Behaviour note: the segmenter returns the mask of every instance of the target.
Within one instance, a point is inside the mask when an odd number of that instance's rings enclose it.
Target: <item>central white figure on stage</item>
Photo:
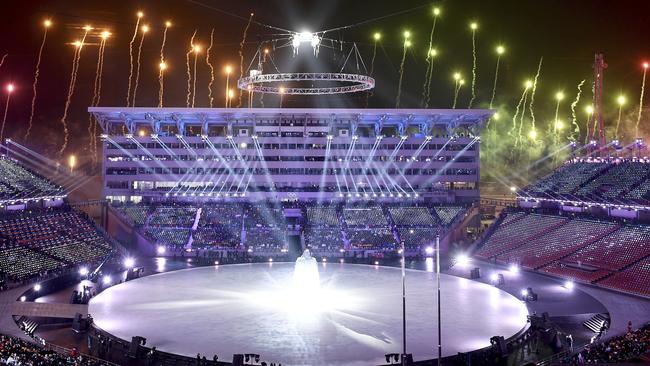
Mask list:
[[[294,295],[303,296],[309,296],[318,293],[320,289],[320,278],[316,259],[312,257],[308,249],[305,249],[302,256],[298,257],[295,264],[293,276],[293,287]]]

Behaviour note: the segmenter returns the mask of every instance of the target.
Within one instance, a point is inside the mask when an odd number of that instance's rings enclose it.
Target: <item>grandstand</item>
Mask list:
[[[63,188],[53,183],[10,158],[5,155],[0,155],[0,208],[7,205],[15,205],[22,202],[46,200],[61,200],[65,195]]]
[[[525,267],[560,277],[642,295],[650,295],[649,277],[650,273],[650,227],[636,223],[625,223],[609,220],[598,220],[574,217],[546,215],[522,212],[515,212],[506,214],[492,233],[481,244],[475,256],[504,263],[517,263]]]

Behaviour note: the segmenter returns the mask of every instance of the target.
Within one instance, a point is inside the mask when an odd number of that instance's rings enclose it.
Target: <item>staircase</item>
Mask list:
[[[596,314],[589,319],[583,323],[583,326],[595,333],[600,333],[601,328],[604,323],[608,321],[610,319],[602,314]]]
[[[21,316],[18,320],[17,323],[20,329],[24,331],[26,335],[32,336],[38,327],[40,325],[34,321],[29,319],[25,316]]]

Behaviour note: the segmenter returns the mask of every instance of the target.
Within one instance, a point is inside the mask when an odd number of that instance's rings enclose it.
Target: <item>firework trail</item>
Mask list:
[[[0,129],[0,141],[3,141],[4,131],[7,117],[8,113],[8,109],[13,89],[13,85],[10,84],[8,88],[7,98],[4,112],[4,116],[2,121],[2,125]]]
[[[398,89],[396,99],[396,108],[399,108],[401,96],[401,93],[403,78],[405,61],[407,49],[408,45],[410,45],[410,41],[408,39],[408,34],[410,33],[405,33],[405,38],[406,38],[403,45],[403,53],[400,64],[399,72],[399,76]]]
[[[498,77],[500,62],[501,55],[502,55],[504,51],[504,47],[502,46],[498,46],[497,49],[497,57],[495,70],[493,86],[492,93],[489,105],[489,109],[492,109],[495,97],[497,85]]]
[[[618,135],[620,123],[621,122],[622,110],[622,104],[619,104],[618,116],[616,125],[615,134],[615,138],[618,139],[619,135]]]
[[[214,27],[211,31],[210,38],[210,42],[209,46],[206,51],[206,63],[210,70],[210,81],[208,85],[208,93],[209,105],[211,109],[213,106],[212,85],[213,86],[215,78],[214,73],[214,68],[211,62],[210,61],[210,56],[211,50],[213,46],[213,43]]]
[[[130,68],[128,82],[128,88],[126,102],[127,108],[130,104],[131,97],[130,96],[132,84],[133,71],[134,67],[133,62],[133,46],[135,42],[138,33],[140,21],[143,15],[140,11],[135,25],[133,36],[129,44]]]
[[[535,95],[537,86],[537,82],[540,75],[543,59],[541,56],[538,66],[536,74],[533,81],[532,90],[530,94],[530,100],[529,109],[531,117],[531,126],[532,130],[535,130],[535,122],[534,107]],[[522,117],[523,119],[523,114]]]
[[[254,14],[255,13],[250,13],[250,16],[247,23],[243,33],[242,39],[239,46],[240,66],[240,78],[243,77],[244,67],[244,55],[243,50],[245,42],[247,37],[247,33],[253,18]],[[242,101],[242,93],[237,93],[239,94],[238,99],[238,103],[237,108],[241,107]]]
[[[432,49],[433,45],[433,39],[435,31],[439,10],[438,8],[434,8],[434,17],[430,34],[427,52],[426,63],[427,61],[427,68],[425,74],[422,98],[423,96],[422,104],[424,108],[428,108],[430,97],[430,87],[433,70],[433,59],[435,55],[433,54],[434,50]]]
[[[374,72],[374,68],[377,50],[377,45],[379,41],[381,38],[381,34],[376,32],[373,36],[374,42],[373,47],[373,51],[370,65],[370,69],[369,76],[372,76]],[[373,93],[370,90],[367,94],[366,92],[365,106],[366,108],[368,107],[369,99]]]
[[[97,106],[99,97],[99,89],[101,81],[101,74],[103,66],[103,56],[106,39],[102,38],[99,46],[98,53],[98,57],[95,76],[93,92],[93,97],[91,102],[91,106]],[[89,117],[88,131],[89,137],[89,150],[91,153],[91,158],[94,165],[95,157],[95,145],[96,143],[94,133],[94,123],[95,121],[92,114]]]
[[[165,62],[164,53],[164,49],[166,42],[168,28],[171,26],[171,22],[166,22],[164,31],[163,32],[163,37],[161,45],[160,53],[159,76],[159,102],[158,107],[161,108],[163,107],[164,83],[163,73],[166,66]]]
[[[635,130],[636,136],[634,137],[639,137],[639,126],[642,114],[643,108],[643,103],[645,88],[648,65],[647,63],[644,63],[643,67],[644,67],[642,83],[641,88],[639,106],[636,124]]]
[[[571,104],[572,125],[575,127],[573,132],[570,137],[571,141],[575,141],[575,136],[574,134],[580,135],[580,128],[578,123],[575,109],[579,103],[582,92],[582,88],[586,80],[583,79],[578,85],[577,89],[578,89],[577,93],[576,98]]]
[[[67,97],[64,108],[64,112],[60,120],[64,130],[64,141],[58,153],[60,158],[67,147],[68,142],[69,138],[69,132],[68,128],[67,119],[69,108],[71,103],[72,97],[74,93],[78,71],[79,63],[81,55],[85,40],[90,29],[89,27],[86,27],[85,32],[80,42],[76,43],[77,47],[74,54],[73,61],[71,76],[68,91]]]
[[[452,109],[456,109],[457,101],[462,84],[458,81],[456,81],[454,89],[454,97],[453,102]]]
[[[195,30],[190,40],[190,48],[189,50],[186,54],[186,60],[187,82],[187,88],[186,103],[186,107],[189,108],[190,106],[191,91],[192,81],[192,77],[190,65],[190,58],[189,60],[190,55],[194,50],[194,40],[197,31]]]
[[[6,58],[7,58],[8,54],[4,54],[2,58],[0,60],[0,69],[4,63]]]
[[[523,94],[523,106],[519,124],[519,126],[517,138],[515,146],[516,146],[518,142],[522,142],[523,138],[523,134],[522,134],[524,119],[526,112],[526,104],[528,96],[528,91],[529,87]]]
[[[514,134],[517,129],[517,119],[521,110],[523,104],[525,109],[525,104],[524,100],[526,97],[529,88],[526,87],[523,92],[517,105],[515,110],[515,114],[513,116],[513,124],[509,134],[514,137]]]
[[[194,108],[195,106],[196,89],[197,75],[197,65],[198,55],[200,50],[198,44],[194,49],[194,58],[193,73],[192,94],[192,98],[191,107]]]
[[[142,35],[139,44],[137,58],[137,63],[136,74],[133,91],[133,99],[131,105],[131,106],[135,107],[136,96],[139,83],[140,70],[141,66],[141,54],[142,50],[143,42],[148,31],[148,26],[144,25],[142,28]]]
[[[473,60],[472,67],[471,95],[471,98],[469,102],[468,108],[472,108],[473,103],[476,97],[475,87],[476,83],[477,67],[477,56],[476,52],[475,35],[477,26],[476,22],[471,24],[472,34],[472,56]]]
[[[37,95],[37,88],[38,80],[40,72],[40,66],[43,52],[47,37],[47,33],[49,28],[49,21],[46,21],[45,28],[41,45],[38,53],[34,76],[34,81],[32,87],[33,91],[33,95],[31,105],[31,110],[28,125],[27,131],[24,140],[26,141],[30,135],[33,124],[33,119],[35,111],[35,106]]]

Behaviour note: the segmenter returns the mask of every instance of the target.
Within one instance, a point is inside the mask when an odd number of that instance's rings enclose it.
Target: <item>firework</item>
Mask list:
[[[149,31],[149,27],[147,25],[143,25],[141,29],[142,29],[142,35],[139,44],[137,56],[136,71],[136,75],[133,90],[133,98],[131,106],[135,106],[137,91],[139,83],[139,79],[141,66],[141,56],[142,48],[146,33]]]
[[[244,56],[243,51],[245,42],[247,37],[247,33],[253,18],[254,14],[255,13],[250,13],[250,15],[242,36],[242,39],[239,46],[240,66],[240,78],[243,77],[244,67]],[[242,101],[242,95],[240,92],[238,98],[238,103],[237,107],[241,107]]]
[[[194,30],[190,40],[190,47],[186,55],[186,62],[187,84],[186,107],[190,107],[191,90],[192,82],[192,77],[190,65],[190,56],[194,50],[194,39],[198,30]]]
[[[466,82],[461,78],[461,74],[459,73],[454,73],[453,77],[454,79],[454,96],[453,100],[452,109],[456,108],[458,98],[460,90],[462,86]]]
[[[7,58],[8,54],[4,54],[2,58],[0,60],[0,68],[2,67],[4,63],[6,58]]]
[[[230,93],[229,85],[229,81],[230,75],[232,71],[232,67],[230,65],[226,65],[228,66],[225,66],[224,70],[226,74],[226,80],[225,99],[225,107],[228,108],[229,106],[229,91]]]
[[[559,118],[559,109],[561,102],[564,98],[564,94],[562,91],[558,91],[555,96],[556,101],[555,116],[553,123],[554,138],[558,139],[557,138],[558,136]]]
[[[399,78],[397,94],[396,99],[396,108],[399,108],[401,96],[401,92],[404,72],[404,68],[407,49],[411,46],[410,35],[411,35],[409,31],[406,31],[403,33],[404,37],[403,48],[403,52],[400,64],[399,73]]]
[[[528,96],[528,90],[530,90],[532,86],[532,82],[526,82],[526,89],[523,95],[523,99],[522,112],[520,118],[519,126],[518,130],[517,139],[515,145],[522,141],[523,137],[522,133],[523,129],[524,120],[526,112],[526,104]],[[535,130],[533,127],[531,130]]]
[[[493,84],[492,93],[489,105],[489,108],[492,109],[495,97],[497,85],[500,62],[501,55],[502,56],[505,52],[505,47],[501,45],[500,45],[496,47],[496,49],[497,57],[495,71]]]
[[[468,108],[471,108],[476,97],[475,87],[476,83],[477,65],[477,59],[475,39],[475,34],[478,27],[478,23],[472,22],[470,26],[472,37],[471,36],[472,42],[472,60],[473,58],[472,66],[472,70],[471,93],[471,97]]]
[[[129,44],[130,68],[128,82],[128,86],[126,102],[127,107],[130,105],[131,97],[130,98],[131,93],[133,73],[134,66],[133,61],[133,46],[135,42],[138,33],[140,21],[143,16],[143,12],[139,11],[137,14],[137,20],[134,28],[134,32]]]
[[[517,119],[521,110],[523,105],[524,111],[522,115],[525,113],[525,101],[527,97],[528,91],[532,86],[532,81],[528,80],[524,84],[524,90],[520,98],[515,110],[515,114],[513,116],[513,124],[511,129],[509,133],[511,136],[515,136],[515,132],[517,131]],[[515,146],[517,141],[515,140]]]
[[[644,96],[646,79],[647,71],[648,67],[650,66],[648,62],[644,62],[642,66],[643,66],[643,75],[641,88],[639,102],[639,106],[637,118],[635,131],[636,135],[635,137],[639,137],[639,126],[643,109],[643,100]]]
[[[376,31],[373,35],[373,41],[374,39],[373,47],[373,51],[370,65],[370,69],[369,76],[372,76],[374,72],[374,68],[377,50],[377,47],[378,43],[381,39],[381,33],[377,32]],[[366,108],[368,105],[369,99],[372,94],[372,92],[371,91],[366,94],[365,104]],[[267,51],[266,49],[265,52]]]
[[[0,142],[2,142],[3,141],[4,133],[5,126],[8,113],[9,104],[10,102],[11,96],[14,90],[14,85],[12,84],[8,84],[6,88],[7,93],[7,97],[5,106],[4,115],[2,122],[2,125],[0,131]]]
[[[585,144],[589,143],[589,139],[591,134],[590,123],[592,115],[593,115],[594,109],[592,105],[588,105],[585,107],[585,111],[587,115],[587,119],[585,125],[586,125],[586,129]]]
[[[167,67],[164,56],[164,50],[166,42],[168,28],[172,25],[170,21],[166,21],[163,35],[160,52],[159,75],[159,102],[158,107],[161,108],[163,107],[164,85],[164,72]]]
[[[530,95],[530,100],[529,109],[531,117],[531,127],[534,131],[536,127],[535,120],[534,107],[535,95],[537,87],[537,82],[540,75],[543,60],[543,56],[539,61],[537,71],[533,82],[532,89]]]
[[[101,40],[98,52],[98,59],[96,67],[93,94],[93,98],[91,102],[91,106],[96,106],[99,104],[101,97],[101,91],[104,57],[104,53],[106,42],[110,35],[109,31],[104,31],[101,36]],[[96,124],[93,116],[90,114],[88,127],[90,152],[91,152],[91,159],[94,165],[96,162]]]
[[[208,95],[209,105],[211,109],[213,106],[212,85],[213,86],[215,78],[214,73],[214,68],[211,62],[210,63],[210,58],[211,50],[213,46],[213,43],[214,27],[211,31],[210,38],[210,42],[209,46],[206,51],[206,63],[210,70],[210,81],[208,85]]]
[[[424,108],[428,108],[428,104],[430,99],[430,89],[431,79],[433,71],[433,59],[437,54],[437,50],[433,49],[433,39],[435,32],[436,25],[438,16],[440,15],[440,9],[436,7],[433,10],[434,20],[433,18],[432,27],[430,33],[429,42],[427,50],[427,54],[426,58],[427,66],[425,73],[422,98],[423,96],[422,104]]]
[[[67,96],[64,108],[64,112],[60,120],[61,124],[63,125],[64,141],[58,153],[60,158],[67,147],[69,138],[69,134],[67,120],[68,113],[72,98],[74,94],[80,59],[85,40],[89,31],[93,28],[86,25],[84,34],[81,41],[74,42],[76,49],[74,54],[70,82]]]
[[[582,92],[582,87],[584,84],[586,80],[582,80],[578,85],[577,88],[577,92],[575,100],[571,103],[572,124],[574,127],[573,133],[571,134],[570,139],[575,142],[575,135],[580,136],[580,128],[578,123],[577,120],[576,110],[575,109],[579,103]]]
[[[31,132],[33,124],[33,119],[35,111],[35,106],[37,95],[37,88],[38,80],[40,72],[40,67],[42,56],[43,51],[46,43],[47,35],[48,30],[52,23],[49,19],[44,21],[44,30],[42,42],[38,53],[33,82],[32,88],[33,96],[32,94],[31,108],[27,131],[24,138],[26,141]]]
[[[199,45],[195,45],[194,48],[194,62],[193,73],[192,94],[192,100],[191,107],[194,108],[195,106],[196,89],[197,73],[197,65],[198,55],[201,51],[201,47]]]

